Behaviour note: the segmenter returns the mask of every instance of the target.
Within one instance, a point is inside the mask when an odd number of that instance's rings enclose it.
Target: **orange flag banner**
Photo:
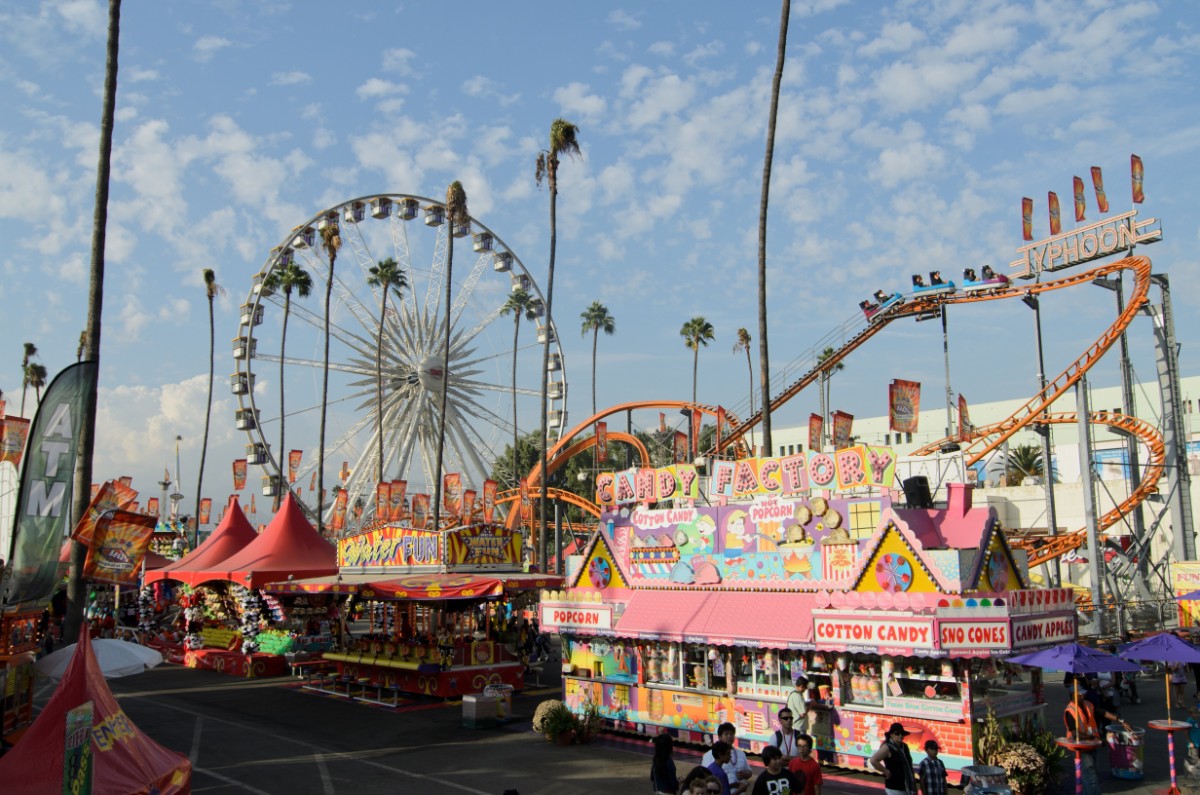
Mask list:
[[[419,529],[425,529],[429,518],[429,511],[430,495],[426,494],[414,494],[412,498],[412,523],[414,528]]]
[[[1099,166],[1094,166],[1090,169],[1097,202],[1098,208],[1101,213],[1108,213],[1109,207],[1103,184],[1102,174],[1102,170]]]
[[[460,473],[446,473],[443,477],[443,508],[451,515],[456,516],[460,514],[462,509],[462,485]]]
[[[106,512],[97,522],[92,542],[89,547],[82,575],[90,580],[119,584],[131,584],[136,582],[143,558],[149,546],[156,523],[153,517],[120,510]]]
[[[391,482],[390,495],[390,500],[389,521],[395,522],[399,521],[403,518],[405,511],[405,504],[407,485],[407,480],[395,480]]]
[[[1085,190],[1084,183],[1081,177],[1075,176],[1073,179],[1073,186],[1075,217],[1077,223],[1085,220],[1086,203],[1085,198]]]
[[[1032,223],[1033,199],[1026,197],[1022,199],[1021,209],[1022,229],[1022,237],[1024,241],[1033,241]]]
[[[239,491],[244,490],[246,485],[247,471],[247,459],[235,459],[232,463],[234,490]]]
[[[199,518],[198,520],[200,525],[205,525],[210,523],[212,500],[211,498],[202,498],[200,502],[199,511]]]
[[[1131,165],[1132,199],[1133,203],[1138,204],[1143,203],[1145,198],[1144,193],[1144,168],[1142,160],[1138,155],[1131,155]]]
[[[1050,234],[1054,236],[1061,233],[1061,212],[1058,198],[1056,192],[1048,192],[1048,198],[1049,212]]]
[[[295,483],[302,460],[302,450],[290,450],[288,456],[288,483]]]
[[[390,504],[391,482],[381,482],[377,484],[375,516],[379,521],[387,521],[390,515]]]
[[[920,392],[921,386],[920,382],[898,379],[894,379],[889,386],[889,415],[890,429],[897,432],[910,433],[917,432],[919,418]]]
[[[483,520],[486,524],[492,522],[496,503],[495,499],[498,487],[498,482],[492,479],[488,479],[484,481],[482,493],[482,504]]]

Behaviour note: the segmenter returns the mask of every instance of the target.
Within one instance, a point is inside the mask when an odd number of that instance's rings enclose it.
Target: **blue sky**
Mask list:
[[[699,354],[701,402],[746,406],[746,358],[731,351],[739,325],[755,333],[758,200],[779,10],[776,3],[490,4],[264,2],[126,3],[123,16],[107,262],[97,479],[128,473],[151,494],[181,434],[185,493],[193,497],[207,387],[208,322],[200,269],[211,266],[228,293],[215,304],[217,378],[205,492],[220,502],[230,491],[229,465],[248,439],[233,427],[229,346],[254,275],[293,227],[348,199],[381,192],[441,198],[451,180],[464,182],[472,215],[498,235],[544,288],[548,246],[548,196],[534,182],[534,159],[558,115],[578,123],[584,156],[561,167],[554,307],[566,364],[571,425],[590,414],[591,339],[579,335],[579,314],[596,299],[616,318],[617,333],[599,340],[597,403],[691,398],[692,358],[678,333],[697,314],[714,323],[717,339]],[[1199,227],[1195,178],[1200,135],[1196,81],[1200,17],[1185,3],[843,2],[794,2],[773,172],[768,246],[771,360],[776,373],[806,355],[877,287],[905,289],[913,272],[937,269],[956,279],[965,266],[1004,265],[1017,257],[1020,197],[1035,198],[1035,235],[1047,235],[1046,191],[1056,190],[1069,213],[1072,177],[1101,165],[1113,214],[1129,210],[1129,155],[1145,159],[1147,199],[1140,214],[1162,219],[1164,242],[1138,250],[1171,277],[1184,374],[1192,374]],[[51,374],[73,361],[84,318],[107,7],[91,0],[0,2],[0,232],[3,236],[0,380],[13,414],[20,401],[21,342],[34,341]],[[1034,393],[1032,313],[1012,301],[961,308],[950,315],[952,386],[975,403]],[[833,405],[863,417],[882,414],[891,378],[922,380],[933,403],[944,389],[939,323],[897,323],[853,354],[834,381]],[[1086,285],[1044,299],[1048,372],[1057,373],[1090,345],[1116,316],[1111,294]],[[1138,378],[1154,377],[1149,319],[1136,322],[1130,336]],[[801,424],[818,405],[811,389],[776,414],[775,426]],[[289,447],[315,448],[312,412],[288,423]],[[279,381],[272,364],[257,370],[260,405],[276,405]],[[289,410],[319,403],[310,380],[289,388]],[[256,332],[263,349],[278,349],[278,311]],[[522,432],[537,428],[536,400],[518,401]],[[1092,370],[1096,384],[1116,382],[1112,356]],[[511,346],[511,323],[493,329],[500,347]],[[1099,218],[1088,182],[1088,220]]]

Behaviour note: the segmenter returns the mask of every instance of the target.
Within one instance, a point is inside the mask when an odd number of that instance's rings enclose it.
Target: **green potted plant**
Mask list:
[[[1014,795],[1038,795],[1045,792],[1049,779],[1046,761],[1031,745],[1019,742],[1011,742],[996,756],[996,764],[1006,771],[1008,784]]]
[[[604,719],[597,705],[589,700],[583,712],[577,719],[578,728],[577,737],[580,742],[587,742],[603,728]]]
[[[561,744],[569,744],[572,740],[578,726],[577,718],[561,700],[548,700],[540,703],[534,715],[533,724],[534,730],[542,733],[549,742],[557,742]]]

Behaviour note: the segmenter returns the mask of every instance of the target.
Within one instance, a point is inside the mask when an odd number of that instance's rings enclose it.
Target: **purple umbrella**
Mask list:
[[[1072,643],[1040,651],[1007,658],[1006,662],[1050,670],[1084,674],[1106,672],[1136,672],[1142,669],[1136,664],[1107,653],[1076,643]]]
[[[1163,632],[1121,647],[1118,655],[1128,660],[1151,660],[1169,663],[1193,663],[1200,662],[1200,649],[1168,632]],[[1166,697],[1168,721],[1170,721],[1171,704],[1170,681],[1170,673],[1169,668],[1166,673]]]
[[[1176,597],[1176,601],[1185,601],[1196,600],[1200,599],[1200,590],[1195,590]]]

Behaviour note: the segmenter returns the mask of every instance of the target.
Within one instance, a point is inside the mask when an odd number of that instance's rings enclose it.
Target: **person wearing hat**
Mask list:
[[[912,795],[917,790],[911,753],[903,738],[909,734],[899,722],[893,722],[888,729],[883,743],[870,759],[870,767],[885,776],[885,795]]]

